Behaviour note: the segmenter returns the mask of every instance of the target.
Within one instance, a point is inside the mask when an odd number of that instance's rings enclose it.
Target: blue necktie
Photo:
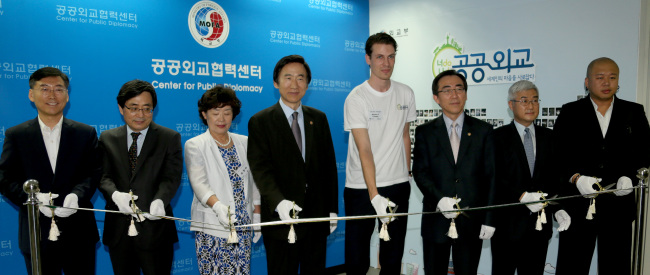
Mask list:
[[[524,138],[524,142],[523,142],[527,160],[529,162],[528,163],[531,176],[532,178],[533,174],[535,162],[534,150],[533,143],[529,128],[526,128],[525,131]]]

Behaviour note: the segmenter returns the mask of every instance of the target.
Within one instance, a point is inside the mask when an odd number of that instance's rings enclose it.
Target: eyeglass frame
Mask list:
[[[453,95],[450,93],[453,91],[456,95],[460,95],[466,93],[467,89],[464,87],[458,87],[454,88],[445,88],[439,91],[438,90],[438,94],[442,93],[444,95],[449,96]]]
[[[38,91],[45,95],[49,95],[53,94],[60,95],[67,93],[68,89],[64,87],[58,85],[42,84],[38,87],[37,86]]]
[[[138,114],[141,110],[144,115],[149,115],[153,114],[155,108],[147,106],[147,107],[140,108],[134,107],[129,107],[125,105],[125,106],[122,107],[125,108],[133,115],[134,115]],[[150,109],[150,111],[146,111],[146,109]]]
[[[526,99],[523,99],[519,100],[510,100],[511,102],[515,102],[519,103],[523,105],[528,105],[530,102],[533,105],[540,105],[538,104],[542,101],[539,99],[532,99],[530,100]]]

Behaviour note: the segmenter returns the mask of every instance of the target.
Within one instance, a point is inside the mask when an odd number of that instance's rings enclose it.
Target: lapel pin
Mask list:
[[[313,121],[310,121],[310,125],[313,125]]]
[[[472,135],[470,131],[469,133],[468,131],[467,136],[471,136]]]

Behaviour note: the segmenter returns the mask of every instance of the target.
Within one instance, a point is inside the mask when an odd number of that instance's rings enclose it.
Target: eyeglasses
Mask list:
[[[57,95],[62,95],[66,93],[67,91],[67,89],[61,86],[56,86],[45,84],[44,84],[39,87],[39,91],[43,94],[45,95],[49,95],[53,93]]]
[[[149,107],[145,107],[141,108],[124,106],[128,111],[129,109],[130,114],[135,115],[142,111],[144,115],[149,115],[153,113],[154,108]]]
[[[466,89],[463,87],[458,87],[454,88],[447,88],[440,91],[438,92],[448,96],[453,95],[451,94],[455,92],[458,95],[460,95],[466,92]]]
[[[534,105],[539,105],[539,102],[542,100],[536,99],[529,100],[527,99],[523,99],[519,100],[510,100],[513,102],[517,102],[522,104],[523,105],[529,105],[527,104],[532,103]]]

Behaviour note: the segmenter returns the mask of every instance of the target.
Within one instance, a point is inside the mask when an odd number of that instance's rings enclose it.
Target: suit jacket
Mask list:
[[[119,210],[112,199],[112,194],[117,191],[128,193],[130,189],[138,198],[135,202],[139,209],[145,212],[149,212],[151,202],[157,199],[161,199],[165,206],[165,215],[173,216],[172,208],[170,203],[180,184],[183,165],[181,141],[181,137],[178,132],[156,124],[152,122],[149,126],[141,151],[138,157],[135,172],[131,176],[128,154],[126,125],[102,132],[99,141],[99,146],[103,154],[103,172],[100,185],[100,189],[104,196],[107,210]],[[105,219],[103,238],[103,243],[109,247],[118,244],[123,238],[135,238],[136,244],[144,249],[154,249],[160,244],[178,242],[176,227],[174,221],[164,219],[154,220],[145,219],[145,221],[135,223],[139,235],[131,237],[127,234],[131,219],[130,215],[107,213]]]
[[[580,100],[563,105],[561,112],[556,121],[554,128],[557,138],[563,168],[562,173],[561,191],[563,195],[579,195],[576,185],[569,182],[570,177],[575,173],[602,178],[601,186],[617,182],[620,176],[628,176],[635,184],[639,182],[636,176],[638,169],[650,166],[650,148],[647,143],[650,139],[650,128],[642,106],[639,104],[623,100],[616,97],[613,104],[611,117],[607,132],[604,139],[590,96]],[[600,218],[615,221],[633,221],[636,211],[635,198],[633,194],[618,197],[612,194],[598,196],[596,200],[596,212],[594,219]],[[583,220],[587,213],[590,199],[570,199],[563,202],[568,213],[572,217],[576,217],[571,221]]]
[[[101,168],[97,148],[97,135],[94,128],[84,124],[63,118],[61,129],[61,135],[56,168],[53,174],[48,156],[39,123],[37,118],[7,129],[2,154],[0,158],[0,192],[19,208],[19,245],[22,252],[30,253],[30,246],[27,211],[27,207],[22,204],[27,201],[27,196],[22,187],[25,180],[34,179],[39,182],[40,192],[45,193],[51,192],[60,196],[54,200],[54,205],[61,206],[67,194],[73,193],[77,195],[79,207],[86,208],[93,208],[91,201],[98,185]],[[87,242],[93,246],[99,239],[94,213],[89,211],[79,211],[66,218],[55,217],[57,225],[61,233],[58,242],[66,243],[77,242]],[[41,242],[47,241],[52,219],[40,214]]]
[[[261,217],[263,222],[280,220],[275,208],[284,199],[293,201],[303,209],[299,214],[299,218],[328,217],[330,212],[338,213],[338,182],[335,155],[329,125],[325,114],[317,109],[302,105],[304,118],[305,146],[305,160],[299,150],[289,124],[281,106],[278,103],[255,114],[249,121],[248,161],[252,171],[254,180],[261,194]],[[298,240],[308,232],[325,235],[329,234],[329,222],[298,224],[294,226]],[[286,239],[289,231],[288,225],[262,227],[262,232],[265,237],[269,236],[276,239]]]
[[[413,165],[412,172],[417,185],[423,194],[423,212],[436,211],[437,203],[444,197],[456,197],[461,198],[460,207],[480,207],[492,204],[495,183],[494,174],[494,158],[493,133],[492,126],[475,118],[465,115],[461,136],[457,163],[455,163],[448,133],[442,116],[416,128]],[[440,243],[450,240],[446,235],[448,231],[451,220],[446,218],[441,214],[422,215],[421,233],[423,238]],[[478,239],[481,226],[485,220],[485,211],[472,211],[467,213],[471,218],[461,215],[456,218],[456,226],[460,238],[473,238]]]
[[[550,197],[557,194],[560,179],[558,173],[557,159],[554,153],[554,140],[550,129],[535,125],[535,143],[536,149],[534,173],[531,177],[524,146],[514,121],[510,124],[494,130],[496,179],[495,199],[494,204],[518,203],[521,196],[524,192],[533,192],[542,191]],[[528,231],[534,230],[537,219],[537,213],[533,213],[524,205],[512,207],[493,209],[494,219],[494,224],[496,228],[494,239],[514,241],[522,239]],[[543,236],[550,239],[552,232],[552,218],[557,206],[550,205],[544,209],[549,222],[543,226]]]

